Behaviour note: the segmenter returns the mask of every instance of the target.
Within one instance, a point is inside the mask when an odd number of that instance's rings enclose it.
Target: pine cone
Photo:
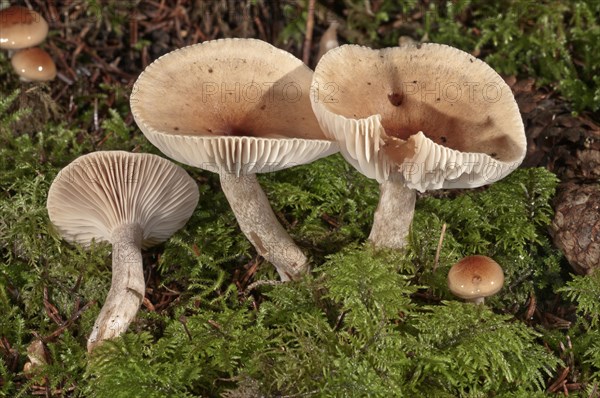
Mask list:
[[[561,186],[561,190],[555,200],[555,215],[550,229],[555,245],[560,248],[577,274],[589,274],[600,267],[600,184],[584,185],[578,185],[574,183],[568,183]]]

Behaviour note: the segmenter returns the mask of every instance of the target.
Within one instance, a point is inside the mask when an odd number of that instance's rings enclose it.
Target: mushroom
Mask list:
[[[111,287],[88,340],[88,352],[104,340],[116,337],[123,333],[135,316],[145,295],[145,284],[142,262],[141,250],[165,241],[187,222],[198,202],[198,189],[193,179],[180,167],[156,155],[130,153],[122,151],[102,151],[81,156],[60,171],[49,189],[47,203],[50,220],[63,238],[70,242],[88,246],[94,241],[106,241],[112,243],[112,280]]]
[[[308,260],[278,221],[255,175],[307,163],[336,152],[337,145],[325,137],[311,109],[309,94],[312,71],[294,56],[263,41],[252,39],[221,39],[185,47],[164,55],[147,67],[136,81],[131,94],[131,108],[135,121],[149,141],[169,157],[189,165],[218,173],[222,188],[241,229],[259,253],[275,266],[282,280],[298,279],[309,270]]]
[[[317,62],[321,59],[324,54],[328,51],[339,46],[339,43],[337,35],[337,30],[339,26],[339,22],[332,20],[327,30],[323,34],[320,40],[318,53],[317,58]]]
[[[405,245],[413,216],[417,192],[443,188],[474,188],[499,180],[518,167],[525,155],[526,143],[523,123],[511,90],[501,77],[488,65],[465,52],[445,45],[423,44],[376,50],[356,45],[346,45],[330,50],[317,65],[313,78],[311,101],[316,115],[326,135],[338,142],[343,157],[362,173],[380,183],[380,198],[369,239],[376,247],[401,248]]]
[[[25,7],[19,6],[12,6],[0,11],[0,48],[4,49],[13,50],[21,49],[34,46],[44,41],[48,33],[48,25],[44,18],[38,13]]]
[[[486,256],[480,255],[472,255],[464,258],[452,266],[448,275],[448,287],[453,294],[469,302],[479,304],[483,304],[485,298],[493,295],[500,291],[504,282],[504,274],[502,268],[492,259]]]
[[[27,348],[27,356],[29,360],[24,364],[23,371],[26,377],[31,377],[35,373],[37,369],[49,363],[49,354],[47,349],[44,343],[41,339],[36,339],[31,342]]]
[[[44,50],[37,47],[17,51],[11,59],[11,63],[16,73],[25,81],[48,81],[54,79],[56,76],[56,66],[49,54]]]

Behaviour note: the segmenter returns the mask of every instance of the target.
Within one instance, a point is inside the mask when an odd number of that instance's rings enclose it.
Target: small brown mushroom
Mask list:
[[[83,155],[61,170],[53,182],[48,193],[47,206],[50,220],[65,240],[88,246],[94,241],[107,241],[113,245],[112,258],[112,280],[111,287],[88,340],[88,352],[104,340],[116,337],[125,331],[135,316],[145,295],[145,286],[141,250],[165,241],[186,223],[196,206],[199,194],[195,182],[182,168],[159,156],[148,154],[137,154],[120,151],[102,151]]]
[[[464,258],[452,266],[448,275],[448,287],[453,294],[467,301],[479,304],[484,303],[484,298],[495,294],[502,289],[504,281],[504,274],[502,268],[492,259],[486,256],[480,255],[472,255]]]
[[[46,81],[53,80],[56,76],[56,67],[54,62],[48,53],[44,50],[37,47],[17,51],[11,59],[11,63],[16,73],[25,81]]]
[[[44,18],[38,13],[25,7],[19,6],[12,6],[0,11],[0,48],[4,49],[13,50],[21,49],[35,46],[44,41],[48,33],[48,25]]]
[[[369,239],[376,247],[403,248],[413,218],[416,192],[445,188],[473,188],[499,181],[519,165],[525,156],[526,144],[523,122],[510,89],[501,77],[484,62],[458,49],[438,44],[420,44],[376,50],[356,45],[345,45],[328,51],[317,65],[313,77],[311,101],[318,120],[327,136],[340,144],[340,150],[345,159],[364,175],[379,182],[381,193]]]
[[[278,221],[255,175],[308,163],[338,151],[337,145],[325,137],[311,109],[309,94],[312,71],[293,55],[262,41],[253,39],[221,39],[181,48],[163,56],[147,67],[136,81],[131,94],[131,109],[136,122],[148,140],[171,158],[192,166],[219,173],[221,185],[241,230],[260,254],[275,266],[282,280],[298,279],[309,270],[308,260]]]

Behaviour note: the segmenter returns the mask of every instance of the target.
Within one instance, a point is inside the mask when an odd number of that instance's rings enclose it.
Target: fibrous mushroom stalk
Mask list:
[[[465,301],[470,303],[477,304],[484,304],[485,302],[485,297],[475,297],[477,298],[469,299],[465,299]]]
[[[112,279],[111,286],[103,306],[96,320],[87,345],[88,352],[92,351],[101,342],[118,336],[125,332],[138,311],[145,294],[145,284],[141,251],[143,232],[139,223],[121,225],[113,230],[111,240],[113,245],[112,256]]]
[[[258,253],[274,265],[283,281],[296,280],[309,271],[308,261],[306,257],[293,241],[287,232],[281,225],[277,219],[262,188],[254,174],[236,176],[228,173],[221,173],[220,178],[222,188],[239,225],[243,233],[251,242],[256,249]]]
[[[378,205],[374,215],[374,219],[369,239],[372,244],[377,247],[396,249],[403,248],[406,244],[407,239],[414,213],[416,198],[416,191],[407,187],[400,181],[389,180],[380,184],[380,196]]]

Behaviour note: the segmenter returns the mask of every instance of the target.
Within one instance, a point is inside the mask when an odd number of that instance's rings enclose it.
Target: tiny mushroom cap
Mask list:
[[[504,274],[502,268],[492,259],[486,256],[480,255],[472,255],[464,258],[451,267],[448,276],[448,287],[453,294],[461,298],[477,303],[483,303],[484,298],[495,294],[502,289],[504,281]]]
[[[376,50],[356,45],[345,45],[328,51],[317,65],[313,77],[311,102],[318,120],[326,135],[338,142],[343,157],[360,172],[380,183],[381,195],[369,239],[377,246],[400,248],[404,246],[414,212],[416,192],[445,188],[473,188],[492,183],[506,176],[522,162],[526,151],[526,139],[522,119],[510,88],[491,67],[467,53],[445,45],[435,44],[418,44]]]
[[[11,59],[11,63],[16,73],[25,81],[46,81],[53,80],[56,76],[57,73],[55,64],[49,54],[44,50],[37,47],[17,51]]]
[[[312,71],[296,57],[263,41],[254,39],[221,39],[185,47],[162,56],[145,69],[134,85],[130,101],[134,119],[146,137],[166,155],[186,164],[219,173],[222,187],[242,231],[262,256],[266,258],[277,268],[282,280],[296,279],[308,271],[307,259],[275,217],[268,201],[254,174],[275,171],[311,162],[337,152],[337,144],[324,135],[311,108],[309,96]]]
[[[0,48],[12,50],[26,48],[34,46],[44,41],[48,33],[48,25],[44,18],[38,13],[25,7],[19,6],[12,6],[0,11]]]
[[[145,282],[141,250],[166,240],[187,222],[198,202],[198,189],[194,181],[182,168],[159,156],[148,154],[136,154],[120,151],[104,151],[82,156],[61,170],[53,182],[48,193],[47,208],[51,221],[65,240],[88,246],[95,240],[112,242],[112,283],[104,304],[97,318],[88,341],[88,351],[92,351],[102,341],[116,337],[125,332],[137,313],[145,295]]]

